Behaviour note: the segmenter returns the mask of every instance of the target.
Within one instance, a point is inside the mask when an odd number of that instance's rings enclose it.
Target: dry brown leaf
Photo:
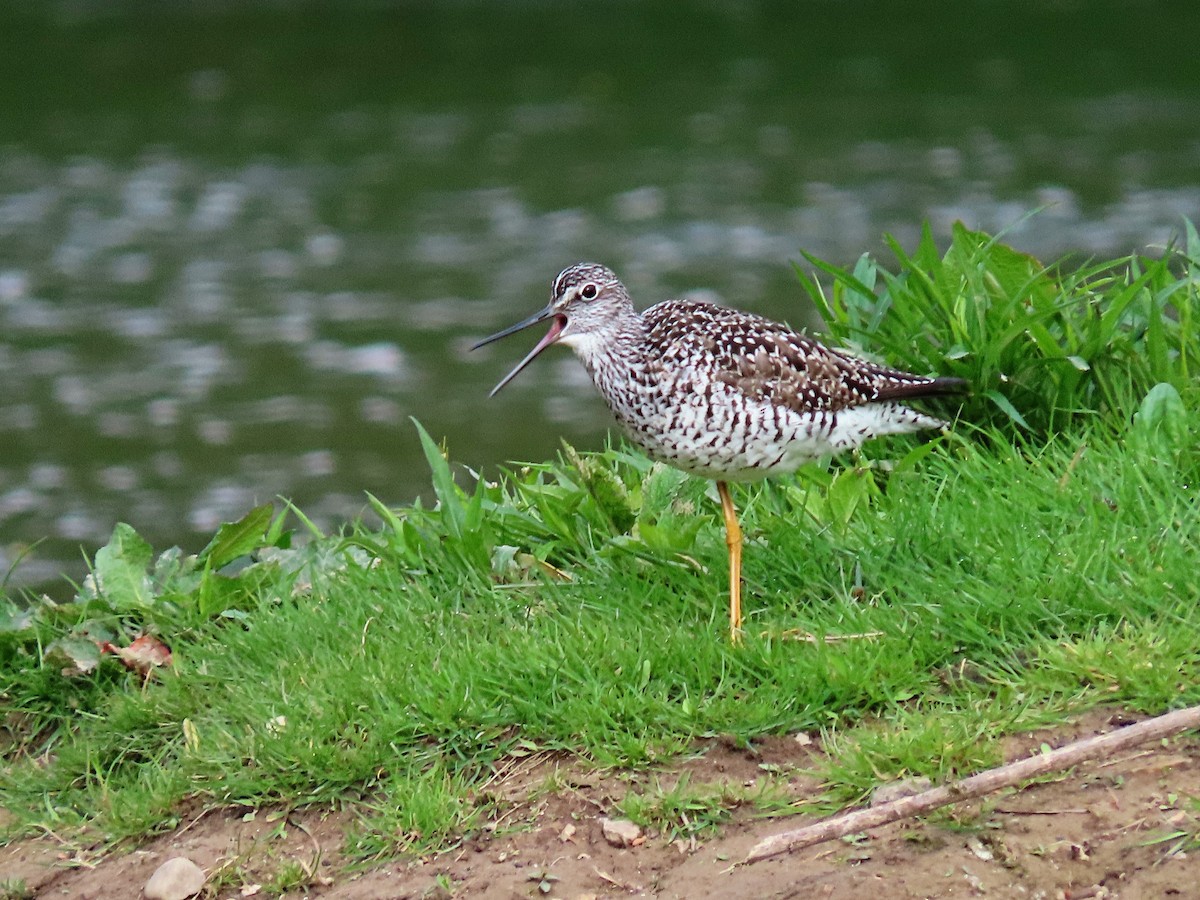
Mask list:
[[[169,647],[159,639],[151,635],[142,635],[136,639],[127,647],[118,647],[109,642],[98,642],[101,653],[110,653],[118,657],[127,668],[138,672],[147,677],[155,668],[170,665],[172,656]]]

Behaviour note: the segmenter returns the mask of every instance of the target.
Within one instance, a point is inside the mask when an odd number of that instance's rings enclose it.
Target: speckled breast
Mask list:
[[[804,414],[750,398],[725,383],[685,376],[676,378],[661,372],[636,372],[630,377],[610,380],[597,372],[596,383],[630,440],[656,459],[698,475],[728,481],[750,481],[793,471],[807,461],[837,450],[830,438],[838,424],[836,415],[826,411]]]

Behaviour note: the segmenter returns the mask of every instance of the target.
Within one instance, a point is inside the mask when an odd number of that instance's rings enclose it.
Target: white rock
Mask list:
[[[628,819],[610,819],[603,816],[600,820],[603,836],[610,845],[620,848],[633,846],[641,841],[641,828]]]
[[[204,886],[206,878],[202,869],[192,861],[184,857],[175,857],[162,864],[149,879],[143,890],[144,900],[185,900],[198,894]]]

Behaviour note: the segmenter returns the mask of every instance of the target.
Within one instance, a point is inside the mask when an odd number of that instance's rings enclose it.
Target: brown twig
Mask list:
[[[310,865],[298,859],[297,861],[304,870],[307,877],[311,879],[316,875],[323,855],[323,850],[321,844],[309,828],[302,822],[287,815],[284,821],[303,832],[310,840],[314,847],[314,856]]]
[[[1061,489],[1065,488],[1074,470],[1087,449],[1087,444],[1081,444],[1076,450],[1065,471],[1058,483],[1058,487]]]
[[[624,891],[641,893],[642,889],[641,886],[631,883],[622,882],[611,875],[601,870],[597,867],[593,865],[593,870],[596,875],[604,881]]]
[[[878,631],[844,634],[828,634],[821,636],[799,629],[790,629],[779,634],[780,639],[817,644],[833,644],[845,641],[872,639],[883,636],[884,632]]]
[[[1183,731],[1200,727],[1200,706],[1175,711],[1105,734],[1088,738],[930,790],[875,807],[855,811],[764,839],[751,849],[743,863],[750,863],[902,819],[923,814],[945,805],[970,799],[1084,762],[1112,755],[1140,744],[1173,736]]]

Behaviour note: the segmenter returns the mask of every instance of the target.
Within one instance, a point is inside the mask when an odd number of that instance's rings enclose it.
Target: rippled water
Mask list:
[[[361,514],[365,490],[396,503],[427,490],[427,474],[409,418],[448,438],[454,458],[478,467],[553,454],[562,436],[584,447],[600,446],[609,418],[569,353],[548,354],[492,402],[485,392],[537,339],[529,334],[468,354],[472,341],[541,307],[557,270],[582,258],[614,266],[645,304],[685,290],[804,324],[812,322],[788,267],[801,248],[843,264],[880,245],[885,230],[911,247],[925,218],[943,235],[955,219],[996,231],[1041,257],[1118,254],[1166,243],[1185,216],[1200,220],[1200,76],[1186,21],[1141,49],[1125,25],[1064,7],[1049,12],[999,3],[970,7],[956,41],[932,42],[949,8],[929,7],[924,22],[894,21],[884,5],[799,4],[781,20],[737,3],[368,6],[335,16],[274,4],[145,15],[64,3],[37,14],[0,9],[0,72],[8,86],[0,106],[0,573],[32,542],[47,538],[14,572],[10,585],[83,572],[79,547],[93,549],[121,519],[159,543],[198,547],[217,524],[276,494],[289,497],[327,528]]]

